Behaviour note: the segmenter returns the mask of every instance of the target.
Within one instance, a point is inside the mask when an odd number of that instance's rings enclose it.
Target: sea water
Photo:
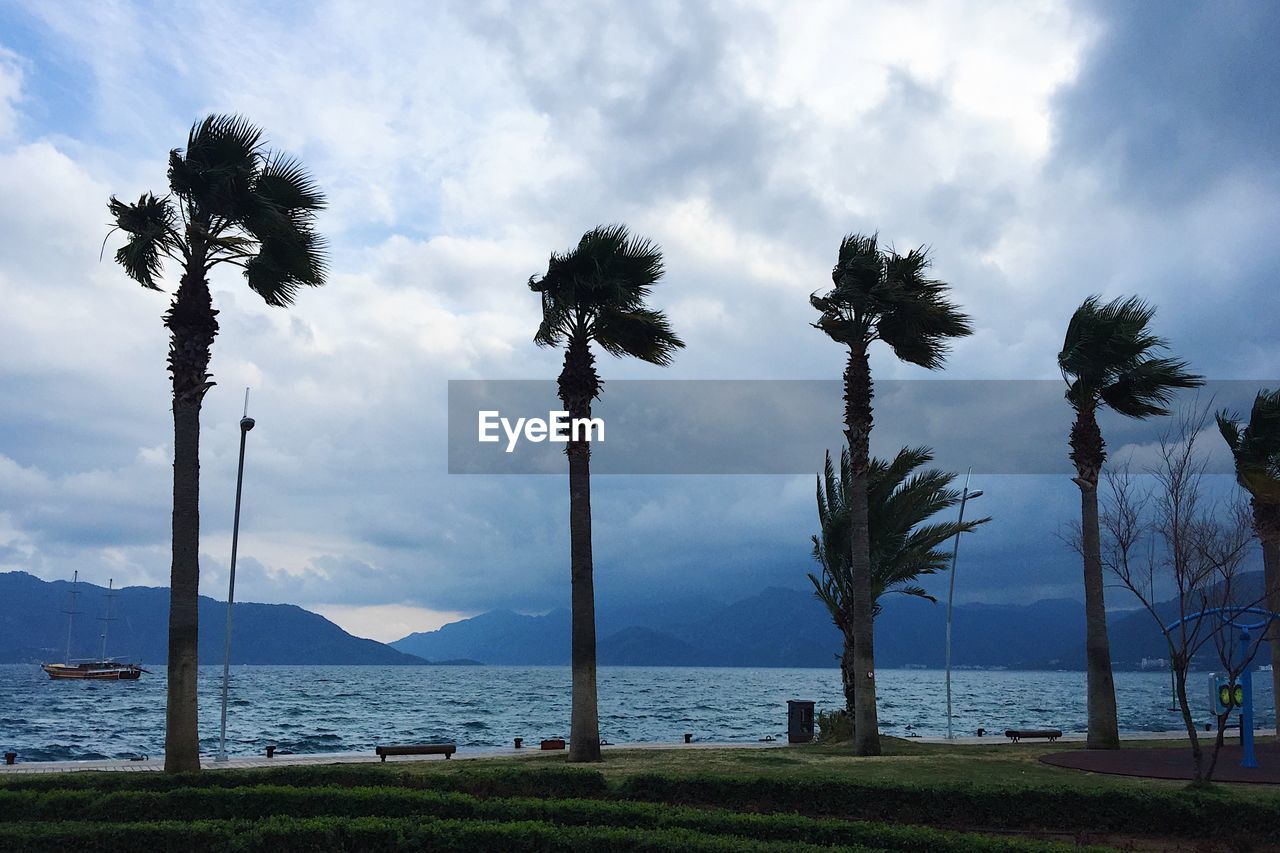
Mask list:
[[[228,718],[228,752],[234,755],[261,754],[265,744],[275,744],[280,753],[368,751],[378,742],[456,741],[461,749],[509,746],[516,736],[529,742],[568,735],[571,678],[569,667],[431,666],[237,666],[232,669]],[[603,667],[599,670],[600,735],[613,743],[680,742],[686,732],[699,741],[743,742],[785,737],[787,699],[814,699],[820,711],[844,706],[838,669]],[[52,681],[35,665],[4,665],[0,667],[0,749],[17,751],[23,761],[119,758],[163,753],[165,678],[163,665],[135,682]],[[1071,733],[1087,729],[1084,672],[954,671],[953,676],[953,724],[956,735],[973,735],[980,726],[998,737],[1006,727],[1056,727]],[[883,670],[877,675],[882,732],[899,736],[946,734],[944,673],[936,670]],[[1118,672],[1115,679],[1120,728],[1125,731],[1161,731],[1181,728],[1180,715],[1172,710],[1169,674]],[[220,707],[221,666],[200,668],[200,724],[202,752],[216,753]],[[1254,674],[1257,727],[1273,726],[1274,706],[1269,673]],[[1189,690],[1194,713],[1202,725],[1209,720],[1208,673],[1192,673]]]

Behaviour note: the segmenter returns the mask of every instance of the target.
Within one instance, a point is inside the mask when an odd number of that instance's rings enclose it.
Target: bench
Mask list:
[[[1052,743],[1062,736],[1061,730],[1055,729],[1007,729],[1004,734],[1013,742],[1016,743],[1021,739],[1030,739],[1043,738]]]
[[[447,760],[458,750],[455,743],[433,743],[431,744],[405,744],[379,745],[375,747],[375,752],[385,763],[387,756],[420,755],[432,755],[443,754]]]

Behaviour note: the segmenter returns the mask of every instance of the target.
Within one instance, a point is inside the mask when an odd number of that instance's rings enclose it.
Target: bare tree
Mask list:
[[[1206,458],[1199,441],[1210,420],[1209,408],[1194,407],[1182,413],[1160,439],[1158,460],[1143,472],[1148,475],[1141,483],[1125,462],[1105,472],[1105,508],[1101,515],[1103,565],[1136,597],[1151,616],[1167,642],[1179,708],[1190,741],[1194,764],[1193,785],[1207,784],[1212,777],[1223,742],[1228,713],[1217,717],[1217,736],[1207,761],[1188,699],[1187,686],[1189,670],[1200,653],[1210,649],[1216,658],[1212,663],[1234,683],[1253,659],[1265,633],[1260,631],[1242,655],[1235,642],[1239,615],[1262,600],[1238,581],[1255,537],[1246,507],[1241,502],[1225,503],[1208,500],[1205,489]],[[1172,594],[1171,606],[1160,606],[1161,597]]]

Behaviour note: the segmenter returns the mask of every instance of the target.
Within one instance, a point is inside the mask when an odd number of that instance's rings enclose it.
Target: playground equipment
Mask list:
[[[1236,707],[1240,708],[1242,757],[1241,766],[1247,768],[1258,768],[1254,746],[1254,736],[1251,663],[1257,648],[1250,654],[1249,648],[1253,631],[1265,631],[1272,620],[1280,618],[1280,614],[1256,607],[1224,608],[1206,609],[1176,620],[1165,628],[1166,634],[1171,636],[1180,624],[1212,616],[1218,619],[1220,624],[1227,625],[1239,631],[1238,646],[1240,657],[1240,671],[1238,683],[1228,679],[1215,678],[1212,702],[1214,713],[1220,717]],[[1244,624],[1238,620],[1249,614],[1265,617],[1260,621]],[[1235,656],[1234,650],[1226,661],[1229,671]]]

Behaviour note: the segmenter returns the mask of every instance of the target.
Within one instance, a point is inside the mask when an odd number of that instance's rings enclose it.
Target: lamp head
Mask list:
[[[981,490],[975,490],[967,493],[966,498],[969,499],[974,499],[982,496],[985,493]]]
[[[246,416],[241,419],[240,424],[241,431],[246,433],[251,430],[252,430],[255,425],[255,419]]]

